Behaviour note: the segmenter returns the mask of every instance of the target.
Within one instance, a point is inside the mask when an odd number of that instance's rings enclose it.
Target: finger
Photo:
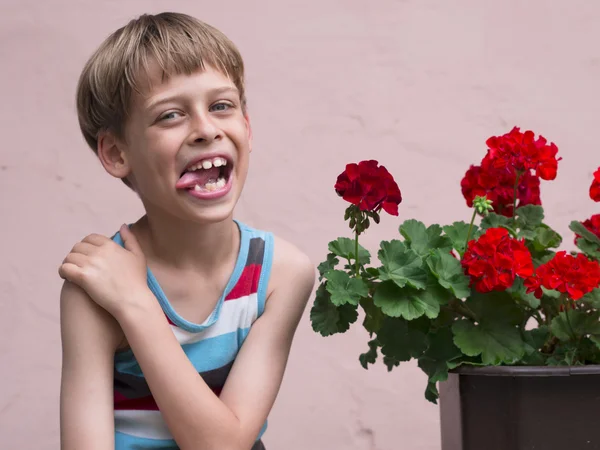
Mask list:
[[[78,266],[74,264],[70,263],[63,263],[59,268],[58,272],[60,277],[63,279],[79,285],[80,284],[82,269]]]
[[[87,242],[79,242],[72,248],[71,253],[77,253],[82,254],[88,256],[94,253],[94,252],[97,248],[98,247],[94,245]]]
[[[120,229],[120,232],[125,248],[135,254],[143,256],[144,255],[140,245],[138,241],[127,225],[123,224]]]
[[[100,246],[111,240],[106,237],[99,234],[90,234],[83,239],[82,242],[88,243],[96,246]]]
[[[88,256],[80,253],[69,253],[65,258],[63,261],[63,265],[64,264],[66,263],[75,265],[81,268],[85,266],[85,265],[88,261]]]

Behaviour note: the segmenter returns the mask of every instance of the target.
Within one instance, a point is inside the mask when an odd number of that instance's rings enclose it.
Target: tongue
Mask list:
[[[176,186],[179,189],[192,188],[196,185],[204,186],[207,182],[211,180],[215,181],[219,178],[220,172],[219,168],[214,167],[210,169],[202,169],[191,172],[186,172],[179,180]]]

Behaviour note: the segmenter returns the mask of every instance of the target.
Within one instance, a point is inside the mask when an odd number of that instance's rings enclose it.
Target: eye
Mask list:
[[[227,102],[220,102],[215,104],[210,107],[210,111],[221,112],[226,111],[233,107],[233,105]]]
[[[159,121],[167,120],[171,120],[175,119],[180,116],[181,116],[181,113],[177,111],[171,111],[164,114],[159,117]]]

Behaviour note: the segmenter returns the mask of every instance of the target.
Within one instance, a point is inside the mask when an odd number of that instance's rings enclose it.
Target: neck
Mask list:
[[[209,270],[219,267],[237,253],[240,245],[240,231],[231,217],[221,222],[204,224],[179,219],[172,216],[166,217],[156,214],[147,214],[138,221],[134,227],[146,256],[179,269],[194,269]]]

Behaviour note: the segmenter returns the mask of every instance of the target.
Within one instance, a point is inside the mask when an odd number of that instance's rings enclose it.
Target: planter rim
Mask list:
[[[560,376],[587,375],[600,375],[600,365],[572,366],[471,366],[465,365],[452,370],[449,372],[461,375],[478,376],[497,376],[520,377],[537,377]]]

